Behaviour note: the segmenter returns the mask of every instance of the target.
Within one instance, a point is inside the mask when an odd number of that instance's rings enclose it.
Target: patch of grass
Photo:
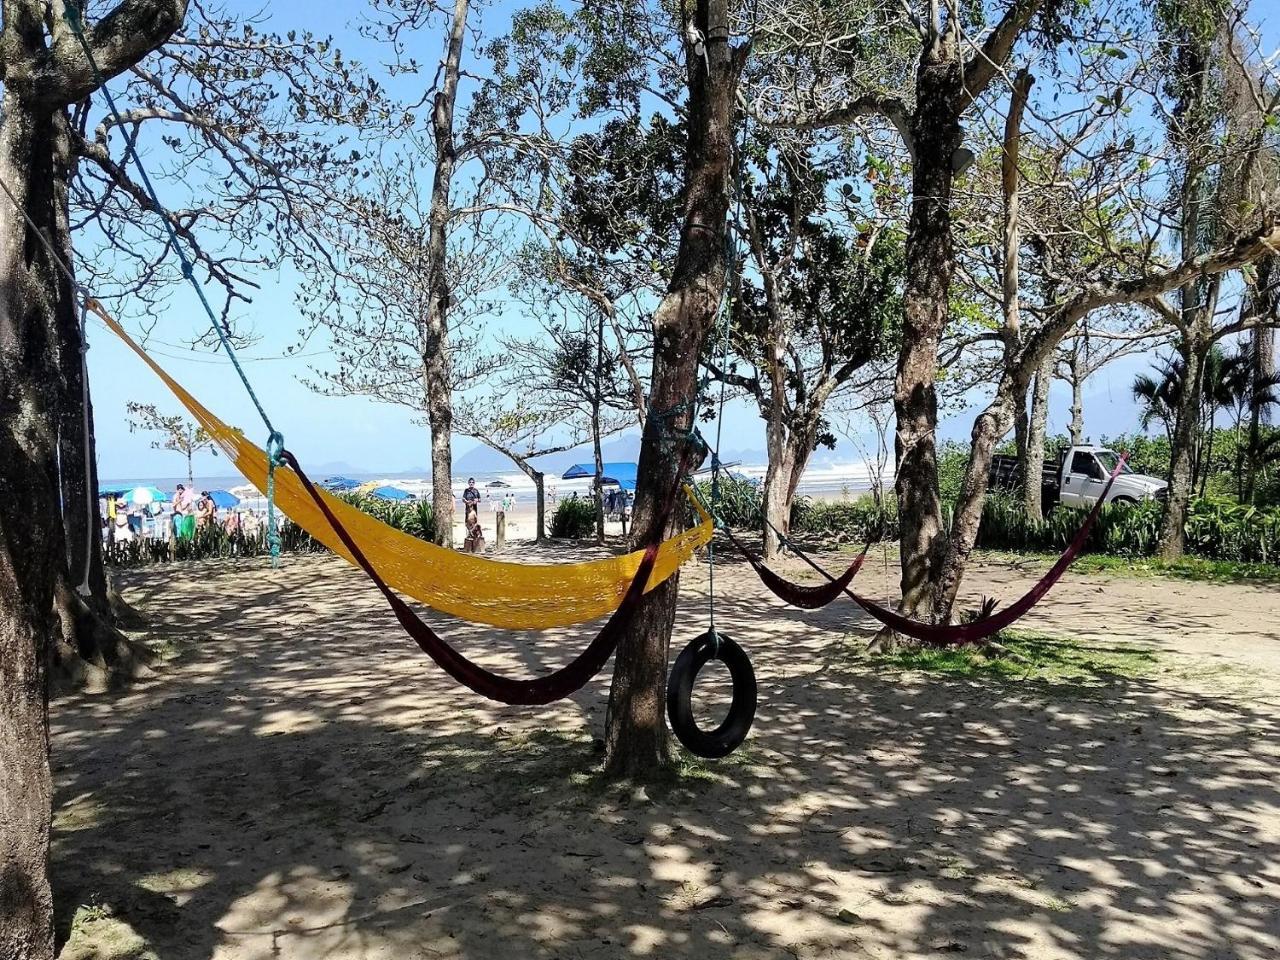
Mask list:
[[[69,937],[59,956],[63,960],[159,960],[147,941],[114,913],[109,906],[94,902],[78,907],[72,920]]]
[[[904,648],[887,655],[860,654],[871,666],[940,674],[971,679],[988,678],[1070,685],[1098,684],[1149,675],[1154,671],[1158,656],[1152,651],[1121,645],[1098,646],[1031,633],[1004,631],[996,639],[1000,648],[967,646],[940,648],[916,647]]]
[[[1086,554],[1076,559],[1071,568],[1075,573],[1098,573],[1140,577],[1161,576],[1210,583],[1241,583],[1280,584],[1280,565],[1219,560],[1187,555],[1175,561],[1166,561],[1156,558],[1138,558],[1098,554]],[[1035,553],[1029,554],[983,551],[978,556],[1010,562],[1038,561],[1047,566],[1057,559],[1056,555]]]

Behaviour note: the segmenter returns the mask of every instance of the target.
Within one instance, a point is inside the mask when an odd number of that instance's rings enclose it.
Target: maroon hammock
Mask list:
[[[932,645],[939,646],[978,642],[992,636],[1015,622],[1032,608],[1059,580],[1085,545],[1113,484],[1128,458],[1125,454],[1119,460],[1097,501],[1072,540],[1057,561],[1029,591],[1013,603],[970,623],[949,625],[927,623],[910,619],[846,588],[853,575],[848,571],[838,579],[834,577],[800,551],[795,551],[803,560],[830,580],[829,586],[846,594],[872,616],[897,632]],[[731,541],[745,553],[763,582],[783,599],[787,599],[769,579],[793,589],[799,587],[782,579],[752,558],[742,545],[730,534]],[[852,569],[854,574],[861,561],[861,556]]]
[[[732,544],[744,555],[766,587],[788,604],[802,609],[817,609],[825,606],[847,591],[849,584],[860,570],[870,546],[869,542],[846,571],[839,578],[833,578],[824,570],[820,571],[829,578],[829,583],[817,585],[803,585],[783,578],[768,567],[758,558],[726,527],[721,528]]]
[[[641,599],[655,561],[659,545],[655,542],[647,547],[635,576],[617,609],[586,649],[565,666],[541,677],[526,679],[512,679],[495,674],[467,659],[430,628],[383,580],[330,509],[291,453],[285,450],[281,457],[292,469],[359,565],[383,594],[403,629],[443,670],[460,683],[486,698],[510,705],[541,705],[561,699],[577,691],[601,670],[614,651]]]

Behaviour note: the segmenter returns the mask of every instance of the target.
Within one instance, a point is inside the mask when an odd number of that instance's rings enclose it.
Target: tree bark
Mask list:
[[[1200,346],[1184,337],[1180,349],[1185,366],[1184,379],[1173,425],[1168,496],[1160,533],[1159,552],[1162,558],[1171,560],[1182,556],[1185,548],[1185,523],[1193,486],[1193,462],[1200,417],[1202,369],[1204,353]]]
[[[1043,518],[1042,485],[1048,413],[1048,397],[1052,374],[1053,358],[1050,354],[1037,370],[1033,379],[1030,411],[1026,442],[1026,452],[1023,461],[1024,504],[1028,516],[1038,520]]]
[[[789,535],[790,492],[795,471],[795,465],[789,444],[784,442],[781,449],[776,452],[770,449],[763,489],[763,506],[767,523],[764,529],[765,560],[773,560],[781,553],[782,547],[781,539],[775,531],[781,531],[784,537]]]
[[[1252,503],[1255,497],[1261,448],[1264,405],[1258,399],[1257,385],[1275,371],[1275,328],[1266,326],[1256,326],[1250,334],[1251,360],[1248,436],[1245,467],[1243,474],[1242,502]],[[1276,286],[1280,281],[1280,256],[1274,256],[1258,261],[1252,308],[1259,318],[1270,318],[1271,322],[1280,322],[1280,291]]]
[[[1002,158],[1002,191],[1004,207],[1002,275],[1002,374],[993,400],[975,420],[971,435],[970,457],[954,512],[945,562],[936,585],[931,614],[935,622],[944,623],[951,621],[956,596],[980,527],[989,479],[989,470],[997,444],[1011,427],[1018,426],[1023,438],[1020,447],[1023,491],[1034,485],[1039,490],[1039,474],[1029,474],[1027,402],[1028,373],[1023,372],[1029,360],[1021,329],[1019,265],[1020,241],[1019,204],[1021,122],[1033,78],[1024,67],[1016,77],[1004,131]],[[1037,366],[1037,372],[1052,360],[1048,350]]]
[[[649,405],[640,452],[633,533],[636,543],[647,544],[660,539],[679,513],[668,508],[681,466],[689,463],[688,438],[696,398],[697,368],[703,342],[717,314],[725,283],[725,235],[729,198],[734,98],[747,47],[730,47],[727,0],[698,0],[691,26],[700,36],[697,43],[685,39],[689,90],[683,225],[671,282],[653,317],[654,345]],[[668,650],[679,584],[678,574],[644,596],[632,625],[618,646],[606,725],[606,772],[613,777],[648,779],[663,771],[669,760],[665,718],[665,690]]]
[[[789,483],[792,466],[788,461],[787,452],[789,448],[787,430],[783,412],[783,397],[777,393],[778,382],[774,382],[775,392],[767,408],[766,433],[767,466],[762,492],[765,518],[769,521],[763,528],[763,549],[765,561],[774,561],[781,553],[781,543],[774,527],[786,534],[789,530],[789,516],[783,516],[790,511],[785,504],[785,491]],[[781,377],[776,377],[776,381],[781,381]]]
[[[901,591],[900,613],[914,618],[929,617],[946,547],[936,459],[937,398],[935,388],[938,344],[948,316],[954,257],[951,224],[952,158],[963,141],[959,113],[952,99],[959,84],[957,61],[949,57],[937,59],[926,53],[917,69],[917,107],[910,121],[914,144],[912,199],[906,248],[904,329],[894,388],[896,477],[895,488],[899,504]]]
[[[535,470],[532,476],[535,486],[536,510],[536,525],[535,542],[541,544],[546,538],[545,505],[545,472]]]
[[[10,960],[48,960],[53,954],[52,899],[47,876],[52,789],[48,758],[47,669],[52,644],[55,584],[66,574],[66,543],[60,517],[57,457],[60,398],[66,394],[58,364],[58,299],[65,296],[58,266],[44,243],[57,236],[60,171],[55,160],[62,108],[91,94],[97,83],[83,54],[60,21],[46,23],[47,4],[25,0],[5,2],[0,58],[4,74],[0,152],[0,179],[18,208],[0,216],[0,852],[0,956]],[[88,34],[103,76],[117,76],[165,40],[183,22],[186,0],[121,0]]]
[[[455,0],[441,86],[434,99],[432,121],[435,144],[435,163],[431,199],[428,242],[428,292],[427,315],[422,332],[423,381],[427,402],[427,418],[431,434],[432,500],[436,524],[436,543],[452,546],[454,506],[451,445],[452,425],[452,374],[449,337],[450,284],[448,274],[448,226],[451,214],[451,186],[456,164],[454,118],[462,50],[468,12],[468,0]]]
[[[1007,375],[998,388],[996,399],[976,418],[971,435],[970,460],[965,473],[960,494],[955,507],[946,561],[939,579],[932,615],[935,622],[944,623],[951,621],[956,596],[980,528],[991,465],[996,446],[1012,427],[1015,414],[1016,398],[1026,394],[1026,381],[1019,383]]]
[[[58,512],[56,465],[57,371],[53,366],[57,270],[43,244],[14,209],[0,216],[0,438],[0,852],[0,956],[22,960],[44,960],[53,954],[52,900],[47,871],[52,789],[48,755],[47,674],[52,628],[53,586],[65,554]],[[47,238],[54,230],[53,112],[23,95],[21,84],[5,83],[0,131],[0,180]],[[33,22],[5,22],[5,40],[12,43],[23,27],[39,36],[41,25],[35,10],[18,8]],[[5,49],[6,64],[12,63],[12,51]]]
[[[1083,385],[1085,374],[1081,368],[1080,361],[1077,353],[1073,352],[1070,361],[1070,376],[1072,392],[1069,429],[1072,445],[1079,445],[1083,443],[1083,403],[1082,399]]]
[[[596,522],[596,533],[597,543],[602,545],[605,540],[605,516],[603,494],[603,462],[601,442],[601,423],[600,419],[602,400],[604,325],[603,311],[599,311],[596,333],[596,354],[591,405],[591,424],[595,470]]]

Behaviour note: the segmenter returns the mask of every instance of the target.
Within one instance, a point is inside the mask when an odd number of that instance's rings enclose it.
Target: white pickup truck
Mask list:
[[[1042,481],[1042,501],[1046,509],[1058,503],[1076,508],[1090,508],[1096,503],[1119,459],[1119,453],[1092,444],[1067,447],[1055,460],[1044,462]],[[1136,503],[1141,500],[1156,499],[1161,500],[1167,497],[1167,483],[1163,480],[1131,471],[1126,464],[1107,495],[1107,503]],[[989,478],[992,489],[1012,489],[1016,487],[1018,474],[1017,459],[1011,456],[996,455],[992,462]]]

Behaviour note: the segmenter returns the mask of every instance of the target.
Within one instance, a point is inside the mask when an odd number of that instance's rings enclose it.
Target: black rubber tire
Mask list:
[[[745,740],[753,723],[757,702],[757,685],[753,667],[749,658],[739,645],[723,633],[718,633],[718,650],[716,632],[708,631],[689,643],[678,656],[669,675],[667,687],[667,702],[668,716],[673,733],[685,748],[699,757],[717,759],[727,756]],[[712,659],[718,659],[726,665],[731,675],[733,691],[731,704],[725,720],[712,731],[704,731],[699,728],[694,718],[691,700],[693,688],[700,670]]]
[[[1124,506],[1137,506],[1137,500],[1127,496],[1116,496],[1111,502],[1112,504]]]

